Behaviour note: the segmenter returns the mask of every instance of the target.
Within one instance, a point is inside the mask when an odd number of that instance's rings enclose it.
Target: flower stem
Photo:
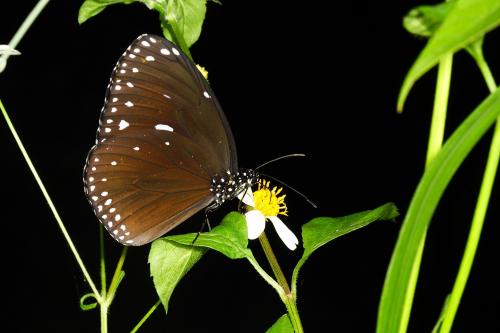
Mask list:
[[[259,240],[268,261],[279,284],[283,289],[283,295],[280,296],[284,303],[288,312],[289,318],[296,333],[303,333],[303,329],[298,311],[296,304],[295,296],[291,293],[289,285],[278,262],[270,244],[266,235],[264,231],[259,237]]]
[[[50,0],[39,0],[38,2],[23,22],[9,43],[9,45],[12,49],[16,49],[18,44],[24,36],[33,23],[43,10]],[[10,55],[5,53],[4,55],[0,55],[0,73],[5,69],[7,60]]]
[[[286,294],[290,294],[290,288],[282,270],[281,269],[272,249],[265,232],[261,232],[263,233],[259,236],[259,240],[268,261],[278,282],[283,289]]]
[[[156,309],[161,303],[161,302],[159,299],[149,310],[137,324],[131,331],[131,333],[134,333],[138,331],[138,330],[143,324],[150,316]]]
[[[128,251],[129,246],[123,246],[122,249],[121,255],[118,262],[108,290],[107,296],[107,300],[108,306],[110,305],[114,298],[115,297],[116,291],[125,274],[122,270],[123,265]]]
[[[19,148],[43,195],[66,241],[78,264],[86,280],[95,296],[96,300],[100,303],[102,302],[102,298],[84,264],[76,248],[63,223],[61,218],[44,185],[23,144],[3,104],[0,99],[0,108],[8,126]]]

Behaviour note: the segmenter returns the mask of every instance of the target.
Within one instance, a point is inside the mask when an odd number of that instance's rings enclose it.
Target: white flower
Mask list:
[[[287,208],[284,202],[285,195],[278,196],[282,189],[278,189],[275,187],[271,190],[269,187],[269,182],[261,181],[259,184],[259,188],[254,194],[250,188],[238,195],[238,198],[250,208],[245,214],[248,231],[248,239],[252,240],[257,238],[261,235],[265,228],[266,220],[269,220],[273,225],[280,238],[290,250],[295,250],[299,242],[297,238],[293,233],[281,220],[277,215],[287,215]]]

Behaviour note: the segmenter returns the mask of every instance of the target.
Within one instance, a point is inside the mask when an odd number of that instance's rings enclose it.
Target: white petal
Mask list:
[[[248,239],[252,240],[257,238],[261,235],[265,228],[265,218],[263,214],[258,210],[252,210],[244,214],[245,215],[247,224],[248,234]]]
[[[268,216],[267,218],[271,221],[278,234],[281,239],[290,250],[294,250],[296,249],[299,242],[297,238],[289,228],[276,216]]]
[[[248,206],[255,207],[255,204],[253,198],[253,193],[250,187],[249,187],[245,190],[244,190],[237,195],[238,199]],[[244,194],[244,198],[243,196]]]

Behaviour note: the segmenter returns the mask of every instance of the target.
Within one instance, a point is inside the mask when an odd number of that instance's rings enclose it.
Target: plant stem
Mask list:
[[[101,292],[102,303],[100,301],[100,309],[101,329],[101,333],[107,333],[108,329],[107,328],[107,310],[108,306],[107,295],[106,267],[105,260],[105,255],[104,232],[104,228],[101,223],[99,227],[100,258]]]
[[[500,118],[498,118],[496,124],[490,148],[481,186],[474,213],[464,253],[456,279],[446,307],[443,322],[440,329],[440,333],[446,333],[450,332],[461,299],[470,273],[479,241],[487,210],[493,185],[497,171],[500,158]],[[491,93],[497,89],[495,81],[482,53],[482,41],[471,45],[472,49],[471,53],[476,61]]]
[[[102,298],[84,264],[72,240],[63,223],[61,218],[54,205],[43,183],[30,158],[11,120],[1,100],[0,101],[0,108],[8,126],[22,154],[46,201],[66,241],[90,287],[95,296],[96,300],[100,303],[102,302]]]
[[[438,69],[432,119],[431,124],[428,145],[426,159],[426,166],[427,168],[434,158],[439,152],[442,146],[443,141],[448,100],[450,87],[453,58],[453,52],[443,56],[440,61]],[[410,316],[417,282],[426,238],[426,231],[422,237],[419,244],[417,254],[413,263],[411,275],[409,280],[402,311],[401,320],[399,324],[399,332],[406,332]]]
[[[279,284],[282,288],[284,293],[281,297],[287,309],[289,318],[296,333],[303,333],[303,329],[298,311],[296,304],[296,300],[293,294],[291,293],[290,288],[283,273],[265,233],[264,231],[259,237],[259,240],[268,261]]]
[[[283,289],[286,294],[290,294],[290,288],[282,270],[275,256],[271,246],[265,233],[266,232],[261,232],[263,233],[259,236],[259,240],[267,259],[276,278],[278,282]]]
[[[131,331],[131,333],[134,333],[138,331],[138,330],[142,325],[150,316],[156,309],[161,303],[161,302],[159,299],[149,310],[144,316],[138,323]]]
[[[107,300],[108,306],[110,305],[114,298],[116,293],[117,288],[124,276],[124,271],[123,273],[122,269],[129,247],[123,245],[121,255],[117,264],[108,292]]]
[[[15,50],[18,44],[24,36],[33,23],[43,10],[50,0],[40,0],[28,15],[15,34],[9,43],[9,46]],[[7,61],[10,55],[8,53],[4,55],[0,55],[0,74],[5,69]]]

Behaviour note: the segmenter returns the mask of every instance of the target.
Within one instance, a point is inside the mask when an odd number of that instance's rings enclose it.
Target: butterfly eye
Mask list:
[[[97,217],[114,239],[125,245],[142,245],[161,236],[197,212],[208,207],[213,208],[234,197],[248,186],[247,179],[241,179],[242,172],[238,173],[235,143],[228,123],[211,88],[193,63],[173,44],[161,37],[146,34],[137,38],[121,56],[112,73],[99,123],[96,144],[89,152],[84,170],[85,193]]]

